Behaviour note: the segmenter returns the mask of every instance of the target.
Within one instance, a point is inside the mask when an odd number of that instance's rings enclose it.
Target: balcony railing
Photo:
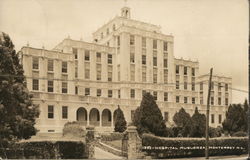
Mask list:
[[[100,125],[100,121],[90,121],[89,124],[95,126],[99,126]]]

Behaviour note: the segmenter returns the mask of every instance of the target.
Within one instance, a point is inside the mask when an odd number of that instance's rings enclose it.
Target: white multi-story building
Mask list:
[[[66,38],[53,49],[51,50],[33,48],[26,46],[21,49],[23,66],[27,80],[27,87],[33,94],[34,103],[39,105],[41,112],[37,122],[37,128],[42,132],[61,132],[65,123],[69,121],[80,121],[82,125],[94,125],[98,131],[113,131],[115,111],[119,106],[123,111],[127,122],[131,122],[134,111],[140,104],[142,97],[145,92],[151,92],[169,126],[173,124],[172,116],[182,107],[192,115],[196,106],[203,113],[205,113],[208,81],[208,75],[199,76],[199,63],[194,61],[174,58],[173,47],[174,49],[174,36],[162,34],[159,26],[138,21],[130,18],[130,8],[124,6],[121,11],[121,16],[116,17],[93,33],[93,43],[89,43]],[[211,98],[211,118],[210,125],[214,127],[219,126],[225,117],[225,112],[229,103],[231,103],[231,78],[219,76],[214,76],[214,87]]]

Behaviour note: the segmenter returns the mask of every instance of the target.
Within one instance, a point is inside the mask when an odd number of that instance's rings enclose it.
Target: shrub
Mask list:
[[[161,112],[153,97],[150,93],[147,93],[143,95],[143,98],[141,102],[140,107],[136,109],[133,120],[134,125],[137,127],[137,130],[140,135],[144,133],[152,133],[158,136],[168,136],[167,133],[166,125]]]
[[[115,132],[110,134],[101,135],[101,140],[104,141],[111,141],[118,140],[122,140],[124,134],[123,133]]]
[[[242,131],[240,131],[233,133],[232,136],[235,137],[246,137],[247,135],[247,133]]]
[[[147,152],[147,154],[156,156],[156,158],[166,158],[187,157],[191,157],[204,156],[205,150],[205,138],[168,138],[158,137],[148,134],[143,134],[142,139],[143,151]],[[234,137],[224,138],[219,137],[221,138],[211,138],[209,142],[209,155],[211,156],[226,155],[238,155],[247,153],[248,142],[247,138]]]
[[[69,122],[65,123],[63,130],[63,136],[74,137],[84,137],[86,135],[86,131],[84,129],[78,122],[74,121],[75,122]]]
[[[115,116],[116,114],[115,119],[115,129],[114,127],[115,132],[121,132],[121,133],[125,131],[127,127],[126,128],[127,123],[124,116],[123,112],[118,105],[118,109],[115,110]]]
[[[223,127],[212,128],[214,127],[209,127],[209,137],[213,138],[214,137],[221,137],[223,129],[221,128]]]

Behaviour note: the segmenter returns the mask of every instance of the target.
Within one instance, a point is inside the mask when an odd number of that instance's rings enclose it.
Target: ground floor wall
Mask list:
[[[78,121],[82,126],[94,125],[98,132],[110,132],[114,130],[114,123],[115,111],[119,106],[123,112],[126,120],[128,124],[132,122],[133,115],[136,108],[140,106],[140,101],[136,102],[128,100],[123,100],[127,104],[120,103],[123,101],[118,101],[111,99],[104,101],[97,99],[99,98],[85,101],[75,101],[69,98],[65,99],[62,98],[61,100],[37,99],[34,100],[34,103],[39,105],[40,111],[40,115],[37,121],[36,127],[38,128],[40,133],[49,133],[47,132],[61,133],[63,129],[65,123],[74,121]],[[166,102],[164,103],[159,103],[158,105],[160,109],[168,127],[174,126],[173,117],[182,107],[192,116],[197,106],[200,113],[206,113],[206,107],[205,105],[177,103]],[[221,126],[222,123],[225,118],[225,114],[227,110],[227,106],[210,106],[210,126],[213,127]],[[63,107],[67,107],[67,112]],[[49,106],[53,106],[52,109],[48,107]]]

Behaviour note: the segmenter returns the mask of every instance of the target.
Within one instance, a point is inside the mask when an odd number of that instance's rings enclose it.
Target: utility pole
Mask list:
[[[209,141],[209,118],[210,102],[210,96],[211,88],[212,80],[212,76],[213,68],[210,69],[210,74],[208,86],[208,93],[207,102],[206,117],[206,142],[205,151],[205,155],[206,159],[209,159],[209,143],[208,145]]]

